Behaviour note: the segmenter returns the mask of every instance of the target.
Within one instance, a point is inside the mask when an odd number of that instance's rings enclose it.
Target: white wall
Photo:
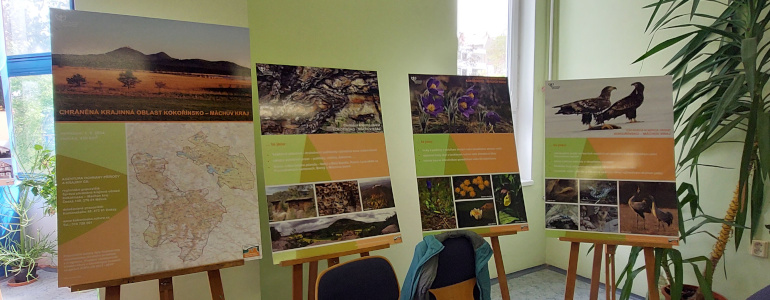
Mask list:
[[[644,30],[652,10],[641,8],[654,1],[640,0],[627,1],[605,0],[582,0],[578,1],[561,1],[558,13],[558,30],[556,34],[558,48],[555,54],[558,64],[555,70],[557,75],[554,79],[572,79],[664,75],[662,68],[670,52],[639,64],[630,64],[646,51],[651,38]],[[732,240],[715,276],[715,290],[731,299],[743,299],[770,283],[766,272],[770,267],[770,260],[749,256],[746,241],[736,253]],[[702,198],[705,213],[723,217],[737,180],[737,172],[733,170],[723,170],[703,169],[701,174]],[[546,241],[546,263],[566,269],[570,244],[551,239]],[[715,241],[707,235],[702,234],[678,247],[685,257],[708,255]],[[700,160],[705,164],[715,164],[734,167],[739,163],[735,154],[736,149],[727,145],[718,147]],[[592,256],[585,255],[589,245],[582,245],[579,265],[579,275],[590,277]],[[625,265],[630,247],[619,247],[617,257],[618,272]],[[634,285],[634,293],[646,295],[646,283],[643,273],[639,275]],[[653,42],[659,42],[671,37],[673,33],[658,33]],[[693,274],[687,274],[686,282],[697,283]],[[767,230],[762,230],[761,239],[770,239]],[[708,226],[708,231],[717,233],[717,226]],[[639,258],[636,266],[642,266],[643,259]],[[764,212],[765,221],[770,214]],[[727,275],[722,272],[724,265]],[[748,239],[748,235],[744,235],[744,240]],[[680,176],[679,180],[688,179]]]

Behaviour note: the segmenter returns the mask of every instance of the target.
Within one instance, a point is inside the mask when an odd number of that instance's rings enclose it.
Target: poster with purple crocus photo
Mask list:
[[[458,229],[469,229],[479,233],[523,231],[528,229],[517,159],[510,98],[507,78],[501,77],[438,75],[413,75],[409,75],[410,102],[422,228],[424,232]]]

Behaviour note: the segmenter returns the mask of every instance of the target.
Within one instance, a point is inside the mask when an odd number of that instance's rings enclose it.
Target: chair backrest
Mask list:
[[[463,237],[448,238],[443,242],[444,248],[438,255],[438,266],[436,272],[436,277],[431,286],[431,290],[443,288],[445,290],[450,286],[455,286],[458,293],[466,293],[467,282],[472,279],[476,279],[475,258],[475,254],[473,246],[467,238]],[[474,282],[472,291],[474,300],[479,298],[479,291]],[[431,293],[431,299],[442,300],[436,298],[437,293]],[[469,295],[458,295],[461,299],[468,299]]]
[[[770,299],[770,286],[767,286],[748,297],[747,300],[757,300]]]
[[[336,265],[323,271],[319,276],[316,285],[317,300],[397,300],[400,295],[400,287],[394,270],[390,262],[385,258],[381,256],[367,256]]]

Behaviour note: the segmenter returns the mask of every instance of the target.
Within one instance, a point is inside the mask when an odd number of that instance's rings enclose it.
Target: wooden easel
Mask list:
[[[318,273],[318,261],[322,260],[326,260],[329,267],[333,266],[339,263],[339,258],[343,256],[358,254],[362,257],[369,256],[369,252],[377,250],[385,249],[390,247],[390,243],[376,245],[347,251],[339,252],[323,255],[283,261],[278,264],[285,267],[290,266],[293,268],[292,283],[292,300],[303,300],[303,263],[309,263],[308,287],[307,300],[315,300],[315,285]]]
[[[212,298],[214,300],[224,300],[224,294],[220,272],[219,270],[225,268],[244,265],[244,260],[233,261],[221,263],[176,270],[135,276],[125,278],[72,286],[70,287],[72,292],[106,287],[106,300],[120,300],[120,289],[121,285],[138,282],[153,280],[159,280],[159,291],[161,300],[174,300],[173,291],[172,277],[189,274],[207,271]]]
[[[574,298],[575,285],[577,277],[577,264],[580,246],[581,243],[592,243],[594,246],[594,256],[589,299],[594,300],[598,298],[598,291],[599,287],[602,258],[602,254],[605,253],[605,281],[606,299],[615,299],[616,295],[615,272],[614,257],[617,246],[621,245],[642,247],[644,254],[649,296],[649,300],[659,300],[659,295],[655,278],[655,263],[654,248],[671,248],[676,242],[635,241],[619,240],[607,240],[580,238],[562,237],[558,240],[571,242],[570,253],[565,294],[565,300],[570,300]]]
[[[480,233],[481,236],[490,238],[498,278],[498,282],[501,292],[501,296],[503,300],[510,300],[510,294],[507,283],[507,279],[501,252],[501,249],[499,241],[499,236],[510,235],[516,234],[520,231],[528,231],[528,225],[520,225],[504,231],[486,232],[488,233]]]

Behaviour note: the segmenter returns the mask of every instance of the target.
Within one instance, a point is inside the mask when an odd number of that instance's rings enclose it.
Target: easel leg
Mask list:
[[[605,283],[606,297],[607,300],[615,300],[616,298],[615,268],[615,255],[616,245],[605,245],[605,277],[606,285]]]
[[[119,300],[120,298],[120,287],[119,285],[117,286],[110,286],[106,288],[106,292],[105,299],[108,300]]]
[[[339,264],[339,257],[335,257],[337,258],[333,258],[327,259],[327,263],[328,267],[331,267],[337,264]]]
[[[173,282],[171,277],[169,277],[165,278],[159,279],[159,287],[160,299],[163,300],[172,300],[174,299],[173,292]]]
[[[604,245],[599,243],[595,243],[593,250],[594,251],[593,264],[591,280],[590,291],[590,295],[589,299],[594,300],[598,299],[598,294],[600,281],[600,277],[602,264],[602,255],[604,251]]]
[[[213,300],[224,300],[224,294],[221,276],[220,270],[216,270],[211,270],[207,272],[209,280],[211,294]]]
[[[501,296],[503,300],[510,300],[510,294],[509,289],[507,283],[507,279],[504,267],[504,263],[502,258],[500,246],[498,236],[489,237],[491,241],[494,257],[495,263],[497,271],[498,278],[498,282],[501,292]]]
[[[579,253],[580,246],[580,242],[571,242],[569,262],[567,275],[567,279],[565,291],[565,300],[572,300],[574,297],[575,286],[577,277],[577,265]]]
[[[314,300],[315,298],[315,291],[318,272],[318,260],[309,262],[308,288],[308,300]]]
[[[650,247],[643,248],[645,260],[645,267],[647,275],[648,288],[649,298],[647,299],[654,300],[659,300],[659,294],[655,280],[655,265],[654,248]]]
[[[292,266],[293,270],[292,281],[292,300],[302,300],[303,284],[303,268],[302,264],[297,264]]]

